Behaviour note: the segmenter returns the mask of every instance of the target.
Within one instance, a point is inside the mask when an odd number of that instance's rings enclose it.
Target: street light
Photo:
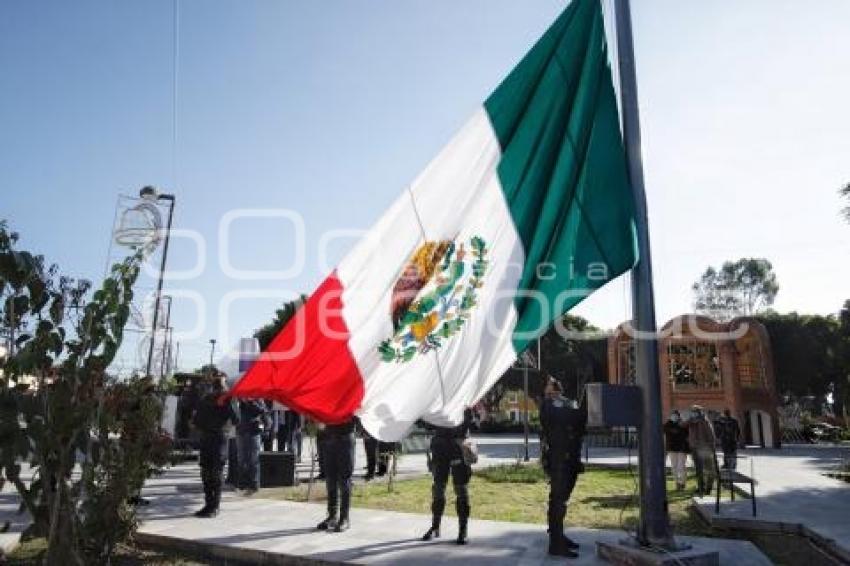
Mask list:
[[[530,426],[529,419],[529,379],[528,372],[534,362],[533,356],[526,350],[519,359],[522,363],[523,377],[523,409],[522,413],[523,417],[524,453],[524,461],[528,462],[530,460],[529,439]],[[540,359],[541,353],[539,337],[536,344],[537,351],[536,369],[539,373],[542,367]]]
[[[162,349],[162,353],[160,365],[160,379],[164,378],[169,373],[167,370],[166,361],[167,357],[170,358],[171,354],[171,339],[173,328],[170,323],[171,313],[171,309],[173,301],[173,296],[167,295],[162,298],[167,300],[166,316],[165,318],[164,329],[165,337]]]
[[[210,369],[212,369],[214,356],[216,340],[214,339],[210,339],[209,342],[211,344],[210,359]]]
[[[151,376],[155,341],[157,329],[164,276],[175,203],[175,195],[159,193],[153,186],[144,186],[139,193],[140,201],[134,206],[124,211],[121,216],[119,227],[115,230],[114,237],[117,244],[133,247],[157,245],[161,237],[164,242],[154,306],[153,318],[151,330],[151,340],[148,352],[146,371],[146,376]],[[163,236],[161,215],[157,205],[160,201],[167,201],[169,205],[165,231]]]

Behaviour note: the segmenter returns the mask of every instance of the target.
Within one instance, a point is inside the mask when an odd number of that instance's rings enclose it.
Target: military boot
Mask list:
[[[421,540],[425,541],[429,541],[433,538],[440,538],[440,533],[441,515],[432,515],[432,524],[426,533],[422,536]]]
[[[467,544],[467,532],[468,518],[464,517],[459,519],[459,527],[458,536],[455,542],[459,545],[463,545]]]
[[[350,522],[348,517],[346,513],[346,515],[341,515],[339,521],[336,522],[333,529],[336,533],[347,531],[350,527]]]
[[[555,556],[561,556],[569,558],[577,558],[578,554],[574,550],[569,547],[569,539],[563,533],[563,521],[553,520],[550,516],[549,529],[549,543],[548,554]]]
[[[459,521],[459,529],[458,536],[456,540],[456,544],[463,545],[467,543],[467,531],[468,521],[471,511],[469,500],[468,485],[465,484],[461,485],[456,485],[455,489],[457,497],[456,502],[456,509]]]
[[[324,520],[317,525],[317,530],[323,530],[325,531],[335,529],[338,521],[336,514],[329,514]]]

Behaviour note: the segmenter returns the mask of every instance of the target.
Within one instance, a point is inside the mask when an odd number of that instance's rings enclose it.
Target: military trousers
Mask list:
[[[355,438],[353,433],[335,433],[325,432],[320,446],[322,452],[327,494],[328,515],[334,517],[338,516],[340,520],[349,518],[350,503],[354,465]]]
[[[431,460],[433,481],[432,490],[432,512],[433,526],[438,529],[446,504],[446,489],[449,476],[451,476],[456,499],[456,511],[461,525],[465,525],[471,512],[468,488],[472,473],[472,467],[464,462],[460,445],[461,439],[436,436],[431,439]]]
[[[564,522],[568,502],[574,489],[581,466],[580,460],[572,459],[554,459],[550,464],[550,489],[548,505],[548,520],[550,537],[559,537],[563,535]]]

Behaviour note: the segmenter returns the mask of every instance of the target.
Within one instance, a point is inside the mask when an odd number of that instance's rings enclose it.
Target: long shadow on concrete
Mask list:
[[[720,514],[715,513],[715,498],[711,496],[697,500],[699,513],[713,526],[734,531],[786,532],[810,537],[820,546],[850,562],[850,521],[847,516],[850,505],[850,487],[837,485],[832,488],[806,488],[790,489],[761,495],[756,487],[757,517],[752,516],[751,501],[748,496],[737,495],[734,502],[730,501],[728,490],[724,490],[720,506]]]

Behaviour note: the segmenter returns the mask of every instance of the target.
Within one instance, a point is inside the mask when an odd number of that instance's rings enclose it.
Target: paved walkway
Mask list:
[[[416,537],[429,527],[429,516],[364,509],[352,509],[352,528],[343,534],[318,533],[313,527],[325,516],[325,505],[241,497],[231,492],[225,494],[220,515],[214,519],[196,519],[191,515],[202,503],[197,468],[193,465],[182,465],[149,482],[144,494],[153,501],[142,513],[144,519],[138,537],[145,542],[220,558],[260,563],[329,563],[430,565],[441,563],[488,566],[553,564],[564,563],[546,555],[547,536],[543,525],[474,520],[470,524],[470,544],[460,547],[452,542],[457,533],[456,519],[447,516],[442,539],[424,544]],[[753,544],[744,541],[682,537],[697,548],[719,550],[722,564],[765,566],[771,563]],[[581,565],[605,564],[595,556],[595,541],[617,542],[625,536],[622,532],[572,529],[568,533],[582,545],[581,558],[569,563]]]
[[[753,520],[750,499],[738,499],[734,502],[721,502],[721,515],[714,515],[714,498],[704,498],[698,501],[700,512],[715,524],[741,528],[781,529],[807,534],[831,546],[850,563],[850,484],[824,476],[823,472],[833,470],[844,460],[850,459],[850,446],[788,445],[778,450],[768,449],[746,450],[738,466],[739,471],[748,475],[752,472],[757,482],[756,489],[758,516]]]

